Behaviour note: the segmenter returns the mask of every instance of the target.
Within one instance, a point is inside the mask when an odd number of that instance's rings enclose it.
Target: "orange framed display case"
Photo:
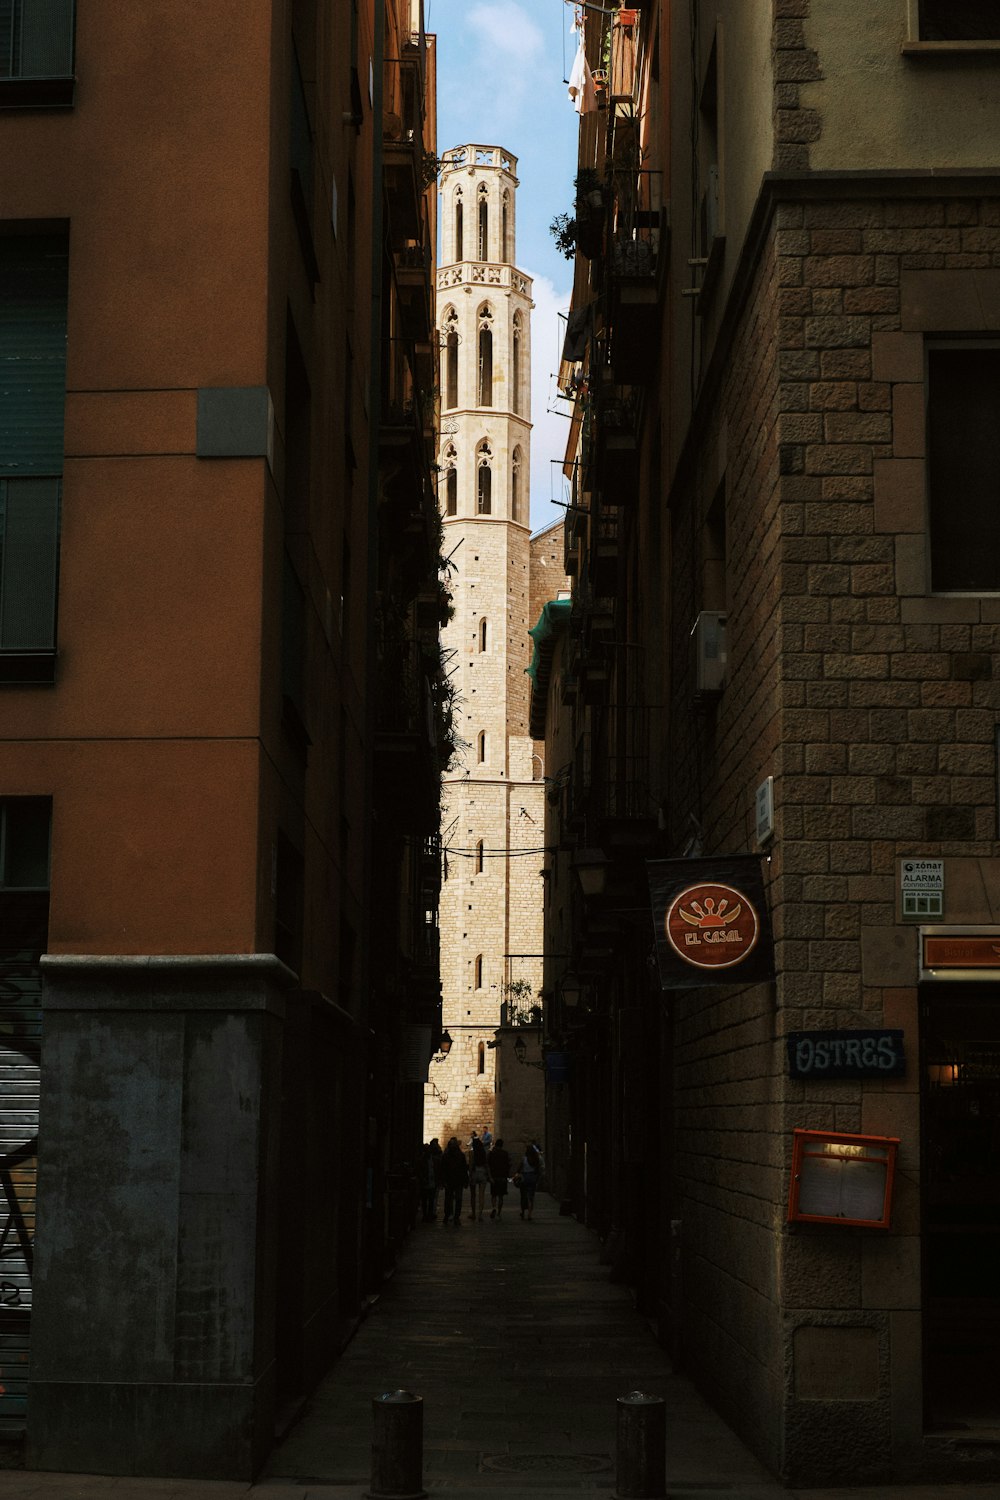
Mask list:
[[[894,1178],[899,1138],[826,1131],[794,1129],[787,1222],[884,1229],[890,1229]]]

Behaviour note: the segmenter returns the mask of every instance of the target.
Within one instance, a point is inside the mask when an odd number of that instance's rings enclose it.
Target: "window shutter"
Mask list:
[[[0,479],[0,649],[10,651],[53,650],[55,645],[55,627],[59,521],[60,482],[58,478]]]
[[[0,78],[35,79],[72,77],[73,70],[74,0],[0,0]]]
[[[28,237],[0,238],[0,474],[62,474],[66,352],[67,250],[64,242]]]
[[[21,8],[21,57],[20,76],[27,78],[53,78],[70,76],[73,71],[73,0],[23,0]]]

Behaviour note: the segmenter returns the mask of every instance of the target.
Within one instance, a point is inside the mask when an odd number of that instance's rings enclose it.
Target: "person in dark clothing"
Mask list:
[[[541,1168],[541,1156],[534,1144],[529,1142],[526,1146],[519,1170],[520,1184],[521,1218],[530,1221],[533,1215],[534,1199]]]
[[[420,1191],[422,1219],[425,1223],[433,1221],[436,1217],[436,1204],[438,1188],[435,1167],[435,1158],[428,1143],[424,1143],[420,1148],[418,1155],[418,1179]]]
[[[488,1167],[490,1179],[491,1203],[491,1218],[501,1218],[510,1172],[510,1155],[504,1148],[503,1139],[498,1139],[488,1155]]]
[[[469,1184],[469,1174],[464,1154],[456,1137],[452,1137],[449,1141],[442,1158],[444,1193],[444,1224],[448,1225],[449,1219],[453,1219],[455,1227],[460,1227],[462,1198],[464,1190]]]

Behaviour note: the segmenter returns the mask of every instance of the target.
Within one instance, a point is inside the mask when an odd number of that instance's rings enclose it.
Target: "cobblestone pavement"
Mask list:
[[[501,1222],[463,1220],[461,1228],[420,1225],[412,1234],[398,1270],[353,1340],[278,1448],[257,1484],[115,1478],[0,1471],[0,1500],[320,1500],[359,1500],[369,1488],[373,1397],[400,1387],[424,1398],[424,1485],[432,1497],[549,1500],[615,1495],[616,1398],[636,1388],[665,1398],[667,1413],[667,1486],[671,1500],[955,1500],[998,1500],[996,1485],[928,1486],[792,1491],[780,1487],[670,1363],[633,1307],[628,1289],[610,1283],[592,1235],[540,1194],[532,1223],[508,1208]]]

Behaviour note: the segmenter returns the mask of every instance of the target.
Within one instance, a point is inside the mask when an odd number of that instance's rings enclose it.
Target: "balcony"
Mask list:
[[[413,242],[395,251],[393,256],[397,296],[403,335],[426,344],[430,336],[432,316],[431,270],[429,251],[423,243]]]
[[[613,386],[599,397],[594,454],[596,479],[601,491],[602,504],[609,506],[631,505],[637,497],[639,472],[638,458],[639,454],[638,429],[639,402],[637,392],[626,386]]]
[[[602,511],[592,519],[589,541],[588,564],[588,577],[594,596],[611,597],[617,595],[620,551],[618,515],[616,511]]]
[[[421,238],[422,207],[425,188],[423,131],[424,91],[420,49],[408,43],[401,58],[385,60],[384,67],[383,162],[388,212],[387,229],[390,246],[395,250]]]
[[[660,291],[660,268],[666,244],[666,231],[663,224],[661,173],[614,168],[610,174],[615,213],[609,239],[606,312],[610,335],[610,357],[616,380],[626,383],[646,383],[656,368],[660,350],[656,314]]]

